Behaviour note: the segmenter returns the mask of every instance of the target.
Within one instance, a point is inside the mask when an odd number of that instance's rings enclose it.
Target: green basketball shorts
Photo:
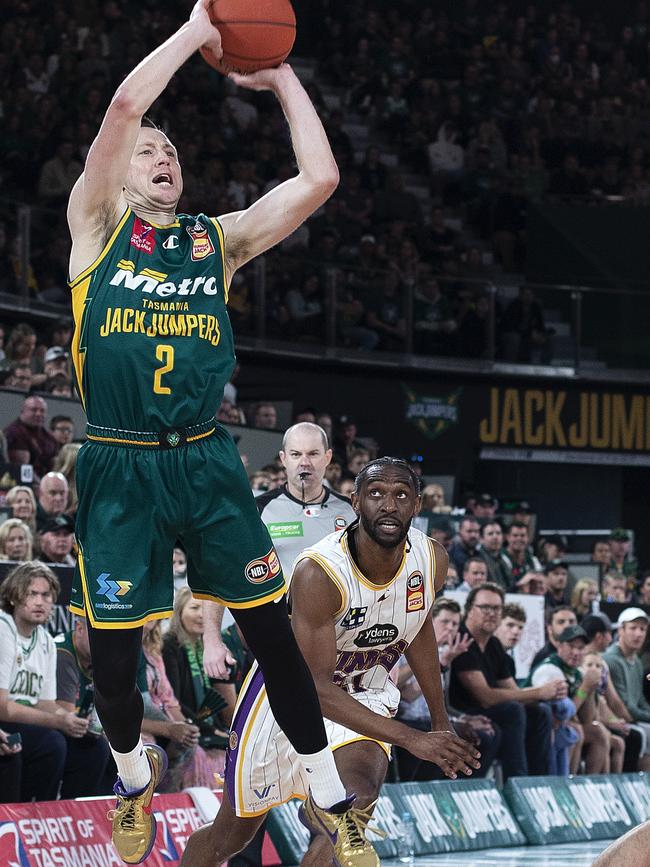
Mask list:
[[[188,583],[195,597],[216,601],[233,608],[253,607],[274,600],[286,592],[282,569],[265,525],[260,519],[241,459],[230,435],[221,425],[212,420],[194,429],[164,434],[168,444],[163,449],[152,435],[127,434],[123,432],[89,426],[89,441],[80,448],[77,465],[78,508],[76,528],[79,556],[69,605],[73,613],[88,616],[92,626],[100,628],[134,628],[149,620],[169,616],[173,606],[172,550],[177,539],[181,540],[188,557]]]

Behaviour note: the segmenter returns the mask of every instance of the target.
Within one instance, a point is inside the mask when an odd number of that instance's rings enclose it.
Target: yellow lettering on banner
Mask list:
[[[522,423],[519,396],[517,389],[506,389],[504,395],[501,429],[499,440],[500,444],[505,444],[509,442],[509,436],[512,432],[514,445],[522,445]]]
[[[542,411],[544,403],[544,396],[542,392],[538,390],[526,390],[524,394],[524,443],[528,446],[538,446],[543,444],[544,438],[544,426],[540,422],[533,430],[534,414]]]
[[[611,394],[600,394],[590,393],[590,437],[589,446],[601,449],[610,447],[611,439]]]
[[[489,419],[482,419],[479,425],[479,436],[481,442],[490,444],[496,442],[498,437],[499,401],[499,389],[494,387],[490,389],[490,414]]]
[[[588,444],[589,432],[589,394],[585,392],[580,392],[580,398],[579,421],[570,424],[568,434],[569,445],[575,448],[583,448]]]
[[[612,402],[612,438],[611,445],[613,449],[638,450],[643,449],[644,398],[640,396],[633,396],[630,401],[629,414],[627,410],[626,396],[621,394],[614,394]]]
[[[545,393],[546,402],[545,411],[545,444],[547,447],[557,445],[562,447],[566,446],[566,438],[563,430],[560,416],[566,400],[566,392],[562,391],[555,394],[548,389]]]

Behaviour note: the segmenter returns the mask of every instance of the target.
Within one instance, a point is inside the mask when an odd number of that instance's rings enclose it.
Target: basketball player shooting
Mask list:
[[[448,560],[443,547],[409,525],[420,506],[419,479],[403,460],[382,457],[368,464],[357,477],[351,503],[359,519],[345,530],[330,535],[298,556],[291,581],[292,623],[298,642],[314,677],[326,723],[328,737],[344,785],[357,793],[357,807],[348,814],[350,852],[365,852],[364,866],[379,865],[378,857],[365,838],[365,830],[386,774],[391,744],[402,746],[423,760],[436,763],[451,780],[480,766],[478,752],[453,732],[444,706],[436,641],[430,614],[436,591],[444,585]],[[328,835],[337,829],[316,817],[308,780],[296,754],[275,719],[266,694],[263,673],[254,666],[241,691],[233,719],[225,773],[226,783],[221,808],[212,825],[193,833],[181,863],[185,867],[210,867],[225,861],[248,844],[269,809],[295,796],[303,799],[299,817],[310,830],[317,830],[301,865],[313,867],[353,864],[332,853]],[[423,733],[394,720],[400,694],[388,674],[404,653],[428,703],[433,731]]]
[[[151,804],[155,788],[165,772],[165,752],[155,746],[144,747],[139,736],[144,704],[135,684],[144,622],[170,615],[173,601],[172,550],[177,537],[188,552],[188,581],[195,595],[229,606],[260,665],[277,720],[303,761],[314,803],[314,820],[342,828],[333,837],[334,848],[346,845],[346,821],[354,799],[344,789],[328,744],[313,680],[297,646],[288,618],[283,574],[268,533],[260,519],[233,439],[214,417],[235,362],[233,338],[226,307],[229,283],[237,269],[290,234],[331,195],[338,183],[338,170],[317,112],[288,64],[232,78],[239,86],[272,91],[285,111],[299,172],[247,209],[216,218],[175,213],[183,185],[178,153],[164,132],[143,124],[143,116],[182,64],[202,47],[221,58],[221,36],[208,17],[208,0],[199,0],[184,25],[131,72],[114,95],[69,201],[68,217],[72,240],[70,274],[75,327],[73,353],[78,389],[88,418],[87,441],[80,450],[77,468],[79,562],[72,593],[71,611],[88,618],[97,709],[118,768],[117,807],[111,814],[113,843],[125,863],[141,863],[151,851],[157,830]]]

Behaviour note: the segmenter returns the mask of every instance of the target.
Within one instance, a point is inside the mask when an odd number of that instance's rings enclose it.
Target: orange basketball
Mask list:
[[[296,18],[290,0],[212,0],[208,12],[211,20],[220,31],[224,58],[219,62],[210,50],[205,48],[200,49],[203,58],[212,66],[245,73],[279,65],[288,55],[295,41],[296,29]]]

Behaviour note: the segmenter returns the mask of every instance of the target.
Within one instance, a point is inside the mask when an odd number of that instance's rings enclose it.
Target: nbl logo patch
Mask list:
[[[343,620],[341,621],[341,625],[344,629],[348,630],[356,628],[360,626],[364,623],[367,610],[367,606],[365,607],[358,607],[350,608]]]
[[[252,560],[245,567],[244,572],[246,579],[253,584],[260,584],[276,576],[280,571],[281,567],[275,550],[271,549],[269,553],[263,557]]]
[[[423,610],[425,606],[424,597],[424,579],[422,573],[416,571],[410,575],[407,580],[406,612],[408,613]]]

